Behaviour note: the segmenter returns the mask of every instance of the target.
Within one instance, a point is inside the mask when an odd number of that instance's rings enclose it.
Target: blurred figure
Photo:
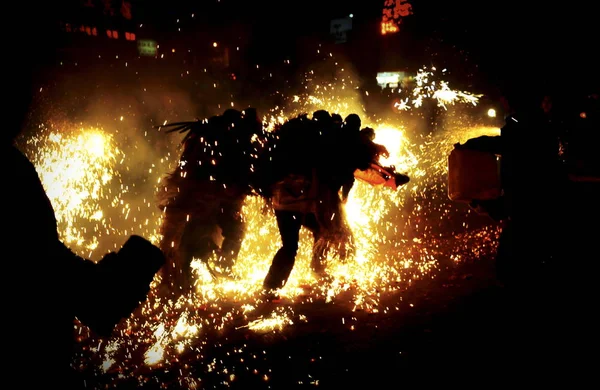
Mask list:
[[[253,166],[256,154],[253,136],[260,137],[263,130],[255,109],[249,108],[242,112],[228,108],[221,116],[214,116],[205,121],[174,123],[160,127],[172,128],[168,132],[187,132],[182,141],[183,150],[177,167],[164,179],[164,186],[157,195],[158,205],[166,213],[161,228],[162,239],[160,246],[167,255],[168,263],[164,270],[164,284],[174,292],[188,292],[193,286],[191,263],[194,257],[205,262],[213,276],[233,276],[233,267],[241,247],[246,229],[242,214],[242,207],[247,196],[252,194]],[[218,270],[213,269],[208,262],[213,253],[217,255]]]
[[[276,253],[263,283],[265,299],[278,299],[276,291],[285,285],[294,265],[298,249],[301,228],[305,226],[312,234],[314,239],[311,266],[315,272],[322,272],[323,251],[318,249],[316,244],[322,236],[322,225],[318,218],[317,211],[319,185],[316,171],[319,165],[319,145],[321,135],[314,121],[303,115],[291,119],[276,127],[273,132],[272,145],[261,157],[260,174],[262,178],[260,193],[271,202],[276,218],[282,245]],[[328,121],[321,112],[321,123]]]
[[[560,157],[556,133],[557,127],[572,126],[572,120],[556,124],[557,119],[565,114],[553,96],[551,108],[544,93],[521,91],[506,99],[514,107],[498,137],[481,137],[469,140],[462,146],[501,155],[501,180],[504,193],[497,201],[475,202],[483,206],[493,218],[501,222],[501,233],[496,255],[497,277],[502,283],[506,325],[503,342],[515,372],[531,375],[530,361],[534,360],[542,373],[557,371],[567,376],[569,381],[583,371],[590,372],[585,366],[590,364],[582,349],[596,336],[597,322],[591,309],[596,303],[597,251],[595,244],[599,234],[597,223],[600,213],[598,202],[600,194],[600,182],[580,182],[568,180],[568,176]],[[565,101],[573,97],[569,94],[564,94]],[[515,356],[515,348],[521,352]]]
[[[362,138],[362,142],[369,149],[369,153],[372,157],[372,162],[379,164],[380,156],[385,158],[389,157],[389,152],[385,146],[381,144],[375,143],[374,140],[376,135],[374,129],[370,127],[365,127],[360,130],[360,134]]]
[[[12,82],[6,86],[11,97],[4,104],[6,122],[1,133],[2,139],[1,164],[5,167],[3,199],[6,206],[2,217],[7,227],[2,234],[2,248],[12,256],[4,262],[6,274],[13,282],[4,284],[4,317],[10,330],[5,352],[5,368],[12,383],[20,383],[16,386],[35,389],[56,388],[75,389],[84,387],[84,382],[70,365],[75,344],[74,329],[76,319],[102,337],[109,337],[115,327],[122,319],[130,316],[146,298],[155,274],[164,263],[164,257],[160,250],[142,237],[132,235],[117,253],[110,253],[97,263],[74,254],[60,239],[53,207],[33,165],[16,145],[16,138],[24,127],[28,113],[33,106],[35,93],[43,86],[43,80],[38,78],[44,66],[26,52],[31,50],[32,42],[21,42],[12,34],[16,48],[4,47],[11,55],[11,59],[6,61],[4,70]],[[38,20],[31,12],[21,11],[32,16],[32,30],[28,32],[42,47],[34,53],[46,61],[56,46],[54,41],[48,40],[53,31],[45,20]],[[52,21],[51,10],[36,10]],[[26,34],[15,34],[20,37],[30,36]]]
[[[562,233],[564,213],[557,212],[553,208],[565,202],[566,176],[559,157],[559,140],[556,127],[550,120],[552,112],[551,96],[540,92],[516,91],[507,95],[506,101],[509,107],[505,125],[501,129],[501,135],[493,137],[484,136],[469,140],[463,145],[458,146],[492,153],[501,156],[501,180],[503,196],[495,201],[474,201],[472,207],[483,207],[489,215],[503,223],[497,258],[498,277],[503,282],[519,288],[529,288],[544,280],[567,246]],[[540,204],[553,205],[550,209]]]
[[[350,192],[354,185],[355,181],[354,173],[357,168],[363,170],[369,168],[371,161],[375,158],[367,143],[361,132],[361,118],[356,114],[352,113],[347,116],[339,127],[325,139],[326,147],[326,156],[330,157],[327,163],[331,168],[328,177],[327,182],[332,186],[332,190],[336,193],[340,193],[342,203],[346,203]]]
[[[300,229],[304,227],[311,231],[314,240],[310,267],[317,278],[326,277],[326,258],[329,253],[335,253],[343,261],[354,249],[353,235],[347,221],[343,204],[354,181],[355,169],[366,169],[375,157],[368,144],[362,140],[360,130],[360,117],[355,114],[349,115],[344,122],[340,122],[340,115],[330,115],[326,110],[317,110],[311,120],[305,114],[288,120],[273,131],[275,140],[268,153],[262,156],[261,175],[267,178],[261,192],[267,198],[271,198],[283,246],[277,251],[263,285],[268,298],[275,298],[274,291],[285,286],[294,265],[298,247]]]

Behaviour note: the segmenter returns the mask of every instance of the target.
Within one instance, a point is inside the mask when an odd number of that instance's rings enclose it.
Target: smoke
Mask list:
[[[282,114],[288,117],[304,114],[311,114],[318,110],[327,110],[331,114],[336,113],[344,117],[352,113],[358,114],[362,118],[367,118],[367,111],[364,100],[365,95],[362,87],[362,82],[352,64],[342,58],[333,56],[328,53],[322,53],[316,60],[300,69],[286,88],[280,91],[282,104],[274,107],[270,110],[273,115]]]
[[[148,238],[156,237],[156,225],[161,212],[156,206],[154,200],[160,178],[169,172],[177,160],[182,135],[161,133],[157,126],[167,122],[194,120],[204,102],[194,98],[193,82],[173,82],[172,72],[147,71],[143,73],[130,65],[119,69],[107,66],[89,66],[82,70],[72,64],[51,70],[47,75],[46,81],[37,92],[24,130],[17,144],[36,166],[59,218],[59,232],[71,232],[61,238],[77,253],[91,259],[100,259],[105,252],[112,250],[130,234],[139,234]],[[87,151],[74,148],[82,134],[96,132],[105,135],[110,148],[104,152],[115,156],[115,161],[97,159],[85,155]],[[82,164],[78,169],[87,171],[88,175],[65,175],[75,164]],[[97,195],[94,184],[109,180],[102,194]],[[90,218],[91,214],[101,210],[102,218]],[[75,200],[65,192],[79,192]],[[68,227],[81,226],[78,233]],[[121,239],[115,240],[115,235],[122,235]],[[63,138],[56,141],[55,134]],[[63,172],[55,172],[60,166]]]

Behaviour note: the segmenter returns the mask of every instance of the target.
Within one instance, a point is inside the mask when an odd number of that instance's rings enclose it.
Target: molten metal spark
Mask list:
[[[395,191],[373,187],[357,181],[345,206],[357,246],[355,257],[342,261],[332,256],[328,260],[326,280],[315,280],[309,268],[312,237],[303,229],[295,267],[285,288],[281,291],[282,301],[274,310],[267,310],[259,295],[264,277],[279,243],[279,235],[274,217],[260,197],[247,197],[243,210],[248,229],[238,260],[233,269],[238,279],[214,279],[204,263],[194,259],[195,291],[176,300],[162,297],[157,290],[128,320],[122,321],[109,341],[101,342],[79,325],[81,348],[75,358],[75,366],[102,374],[107,371],[119,372],[120,377],[144,382],[151,370],[178,368],[177,381],[193,388],[198,385],[188,366],[177,364],[183,359],[204,362],[205,372],[219,375],[224,384],[234,380],[232,364],[210,358],[211,348],[218,348],[222,332],[273,332],[311,320],[307,310],[311,303],[319,302],[337,306],[352,314],[360,311],[385,314],[395,308],[388,300],[417,280],[431,277],[445,259],[456,262],[494,251],[498,230],[492,226],[472,229],[465,225],[465,212],[447,198],[447,157],[454,144],[478,135],[498,133],[498,129],[476,127],[457,121],[438,133],[423,135],[398,123],[362,123],[375,129],[376,141],[386,146],[391,155],[381,162],[411,176],[411,182]],[[107,242],[116,249],[121,238],[136,232],[157,242],[162,215],[150,199],[164,173],[169,171],[177,162],[179,144],[175,141],[153,157],[145,182],[153,184],[143,189],[126,179],[138,165],[139,145],[121,146],[127,144],[100,129],[63,126],[59,130],[42,129],[44,135],[31,140],[32,157],[57,213],[63,239],[83,255],[89,253],[89,243]],[[289,99],[289,108],[272,110],[264,121],[271,126],[299,113],[323,109],[345,116],[350,113],[364,114],[352,77],[341,67],[336,80],[323,83],[315,82],[315,72],[306,73],[305,93]],[[447,104],[448,94],[436,94],[434,89],[427,95]],[[252,371],[250,360],[241,359],[237,366]],[[236,347],[228,353],[243,356],[243,347]],[[91,220],[97,228],[84,229]],[[421,84],[420,94],[427,89]]]
[[[53,206],[58,222],[62,240],[71,247],[92,251],[97,248],[101,236],[112,229],[109,222],[105,218],[106,209],[122,203],[121,192],[112,193],[110,189],[112,181],[119,178],[118,164],[123,154],[116,146],[111,136],[97,128],[83,128],[55,129],[41,128],[41,134],[28,140],[28,150],[35,151],[29,157],[36,166],[40,179]],[[91,224],[94,235],[85,234]]]
[[[447,81],[439,80],[435,77],[437,69],[433,67],[429,70],[423,66],[418,72],[414,79],[415,86],[412,90],[412,107],[409,103],[409,98],[402,99],[394,105],[399,110],[407,110],[411,108],[418,108],[422,106],[425,99],[432,99],[436,101],[438,106],[447,110],[447,106],[457,103],[467,103],[476,106],[481,95],[472,94],[467,92],[451,90]]]

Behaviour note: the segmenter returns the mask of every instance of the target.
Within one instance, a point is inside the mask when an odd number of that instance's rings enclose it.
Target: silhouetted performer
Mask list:
[[[193,277],[190,265],[193,258],[197,258],[208,263],[209,257],[216,253],[221,274],[232,276],[232,269],[241,247],[246,229],[241,209],[247,196],[252,194],[252,183],[256,151],[253,136],[261,137],[262,125],[254,109],[250,108],[242,112],[230,109],[219,116],[214,116],[205,121],[175,123],[162,126],[169,128],[168,132],[188,132],[182,141],[183,149],[177,168],[164,179],[164,187],[157,193],[159,206],[166,213],[161,228],[162,238],[160,246],[167,255],[168,263],[164,273],[165,281],[173,291],[187,292],[193,285]],[[209,266],[209,270],[217,277],[218,272]],[[222,244],[217,242],[219,233],[223,238]]]
[[[325,260],[329,249],[336,248],[343,254],[346,247],[352,245],[352,235],[346,221],[339,195],[340,186],[334,177],[332,170],[338,167],[332,165],[332,150],[328,149],[329,145],[326,141],[340,124],[335,122],[327,111],[319,110],[314,113],[311,120],[305,114],[291,119],[274,129],[274,143],[262,157],[259,173],[266,178],[260,191],[263,196],[271,199],[282,241],[282,245],[275,255],[263,285],[268,298],[274,298],[273,291],[281,288],[286,284],[294,265],[297,254],[301,227],[304,227],[311,231],[314,240],[312,249],[311,268],[318,277],[325,276]]]

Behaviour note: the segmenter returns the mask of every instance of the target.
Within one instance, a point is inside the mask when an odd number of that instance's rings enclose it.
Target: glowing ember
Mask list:
[[[479,99],[482,95],[477,95],[466,92],[451,90],[447,81],[436,79],[436,73],[437,69],[433,66],[430,71],[423,67],[418,72],[415,78],[415,86],[412,91],[411,97],[407,97],[394,104],[398,110],[407,110],[411,108],[418,108],[422,106],[425,99],[432,99],[436,101],[438,106],[447,109],[447,105],[452,105],[456,103],[467,103],[476,106]],[[446,71],[442,69],[442,74]]]
[[[73,249],[82,248],[92,251],[97,248],[99,236],[112,228],[105,218],[106,208],[121,204],[121,192],[111,194],[110,188],[114,179],[119,176],[118,163],[122,157],[121,151],[115,146],[112,138],[100,129],[43,129],[41,136],[28,140],[29,150],[37,151],[30,158],[36,165],[42,183],[53,205],[63,241]],[[87,235],[84,230],[89,229],[89,224],[93,225],[94,235]]]
[[[283,300],[272,310],[267,310],[259,298],[259,292],[273,256],[279,245],[279,235],[274,217],[260,197],[248,197],[242,210],[249,229],[234,270],[237,279],[213,279],[205,264],[197,260],[192,265],[197,282],[195,291],[174,301],[163,297],[156,290],[135,314],[120,324],[110,340],[96,340],[79,324],[81,346],[94,345],[78,352],[74,366],[100,373],[119,372],[119,377],[143,381],[144,375],[157,367],[166,370],[189,353],[206,365],[206,372],[218,372],[226,383],[235,377],[223,362],[211,359],[209,351],[222,331],[267,333],[278,331],[311,320],[303,307],[314,302],[334,304],[349,313],[361,310],[372,313],[393,311],[386,299],[403,290],[416,280],[432,276],[443,260],[459,261],[493,251],[498,232],[494,227],[471,229],[463,225],[466,212],[447,198],[447,157],[454,144],[478,135],[498,133],[498,129],[466,125],[459,119],[446,123],[444,130],[426,136],[399,123],[369,123],[350,75],[341,67],[335,82],[319,83],[313,71],[306,74],[305,94],[290,97],[285,108],[277,107],[264,117],[269,127],[299,113],[324,109],[344,116],[355,112],[363,117],[363,125],[375,128],[375,141],[386,146],[391,155],[381,163],[396,166],[397,170],[410,176],[411,182],[395,191],[373,187],[357,180],[345,208],[358,246],[355,257],[342,262],[335,258],[329,258],[327,270],[331,277],[327,283],[314,281],[309,267],[312,237],[303,229],[295,267],[281,295]],[[154,203],[154,191],[160,187],[160,178],[177,163],[177,139],[140,168],[138,144],[128,146],[118,138],[118,132],[111,133],[95,128],[65,127],[41,128],[41,135],[29,141],[27,147],[57,212],[62,237],[72,249],[89,258],[91,252],[101,244],[110,249],[118,247],[128,235],[136,233],[158,242],[161,213]],[[422,71],[409,108],[417,108],[424,97],[436,99],[444,108],[458,100],[476,105],[477,95],[451,91],[446,83],[428,84],[428,72]],[[197,380],[180,368],[176,380],[190,388],[198,387]],[[132,171],[144,171],[143,181]],[[239,364],[250,370],[250,363],[242,360]]]
[[[136,152],[132,150],[130,155],[117,143],[116,135],[98,127],[83,127],[66,124],[57,125],[41,125],[37,135],[27,140],[24,150],[35,165],[43,185],[54,208],[61,238],[72,250],[88,258],[100,258],[108,251],[117,249],[130,234],[137,233],[146,237],[153,242],[157,242],[160,214],[153,203],[153,195],[141,192],[151,183],[151,192],[160,175],[160,171],[152,171],[152,166],[142,173],[134,174],[140,167],[132,159]],[[155,166],[163,166],[163,162],[157,160]]]

